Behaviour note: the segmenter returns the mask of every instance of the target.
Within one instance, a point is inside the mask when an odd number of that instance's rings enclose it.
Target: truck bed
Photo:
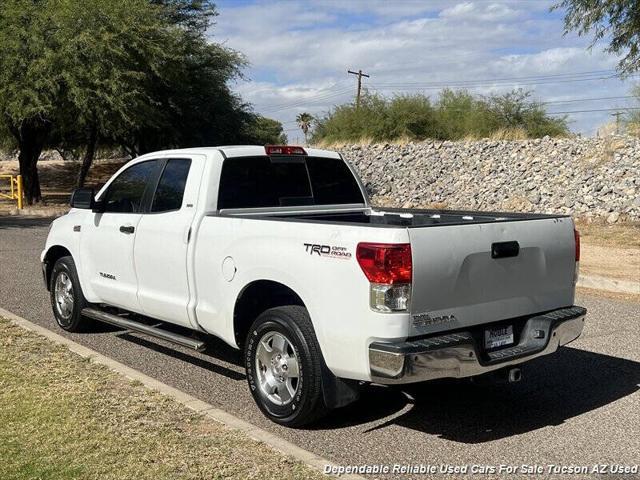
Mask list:
[[[356,226],[360,225],[398,228],[403,227],[412,228],[434,226],[448,226],[511,221],[523,221],[541,219],[561,218],[567,215],[552,215],[544,214],[465,211],[419,209],[379,209],[368,208],[364,209],[344,210],[301,211],[261,212],[231,213],[243,217],[335,224],[351,225]]]
[[[328,208],[318,211],[301,208],[284,211],[236,212],[243,218],[277,222],[285,225],[290,222],[335,226],[333,233],[319,229],[317,235],[302,238],[313,238],[317,243],[328,244],[340,237],[340,244],[354,251],[358,242],[376,242],[370,228],[401,229],[408,231],[407,241],[411,244],[413,262],[412,297],[410,311],[415,316],[450,320],[412,326],[411,335],[421,335],[502,321],[573,306],[575,269],[576,264],[573,221],[566,215],[556,215],[408,209]],[[368,227],[369,232],[358,235],[357,226]],[[351,232],[342,232],[340,227]],[[289,230],[286,235],[295,235]]]

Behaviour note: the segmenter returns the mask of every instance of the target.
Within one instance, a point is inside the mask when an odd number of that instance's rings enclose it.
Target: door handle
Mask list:
[[[131,226],[120,226],[119,231],[126,234],[133,234],[135,230],[135,227]]]

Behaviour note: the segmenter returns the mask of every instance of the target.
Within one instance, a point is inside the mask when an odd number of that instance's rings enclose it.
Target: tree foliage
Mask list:
[[[240,77],[245,61],[239,53],[209,41],[206,35],[216,15],[214,3],[207,0],[3,0],[0,4],[0,131],[10,132],[19,150],[20,169],[25,179],[27,202],[41,199],[36,164],[44,146],[72,149],[84,148],[85,153],[78,183],[82,184],[98,145],[120,145],[133,155],[164,148],[251,142],[265,139],[264,120],[253,113],[250,106],[230,90],[230,82]]]
[[[283,130],[283,126],[279,121],[258,115],[255,115],[253,119],[247,126],[246,137],[252,140],[250,143],[255,143],[259,145],[264,145],[271,144],[280,145],[287,144],[288,140],[286,135]]]
[[[430,138],[445,140],[489,137],[499,132],[519,131],[524,137],[560,136],[569,134],[566,119],[548,116],[542,104],[532,100],[530,92],[516,90],[502,95],[476,96],[466,91],[455,91],[446,89],[441,92],[435,102],[420,94],[395,96],[390,98],[368,93],[362,97],[359,109],[353,104],[340,105],[319,120],[312,141],[336,142],[377,141],[391,141],[403,138],[414,140]]]
[[[565,9],[565,32],[575,31],[581,36],[589,34],[593,35],[592,47],[596,42],[604,39],[610,43],[606,51],[623,57],[620,61],[618,67],[622,73],[627,75],[640,70],[640,6],[637,0],[562,0],[552,8],[557,9]]]
[[[308,143],[308,135],[313,123],[315,119],[310,113],[306,112],[302,112],[296,116],[296,122],[299,127],[303,132],[305,140],[305,143]]]

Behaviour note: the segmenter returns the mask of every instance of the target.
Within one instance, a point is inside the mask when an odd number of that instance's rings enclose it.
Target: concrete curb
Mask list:
[[[304,463],[316,470],[323,472],[326,465],[336,466],[333,462],[301,448],[282,438],[275,435],[231,414],[217,408],[210,404],[155,379],[58,334],[41,326],[35,324],[0,307],[0,316],[6,318],[16,325],[40,335],[57,344],[64,345],[71,351],[98,364],[104,365],[113,371],[133,380],[139,381],[146,386],[170,397],[189,408],[229,428],[242,432],[251,438],[263,443],[280,452]],[[366,480],[361,475],[346,474],[339,477],[350,480]]]
[[[640,294],[640,282],[634,282],[615,279],[609,277],[605,277],[593,275],[585,276],[580,275],[577,286],[619,293],[623,293]]]

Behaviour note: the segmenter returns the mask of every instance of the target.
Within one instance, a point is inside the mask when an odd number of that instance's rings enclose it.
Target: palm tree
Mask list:
[[[314,120],[314,118],[311,114],[306,112],[301,112],[303,113],[298,114],[296,118],[296,122],[303,132],[304,133],[305,143],[306,145],[308,142],[308,133]]]

